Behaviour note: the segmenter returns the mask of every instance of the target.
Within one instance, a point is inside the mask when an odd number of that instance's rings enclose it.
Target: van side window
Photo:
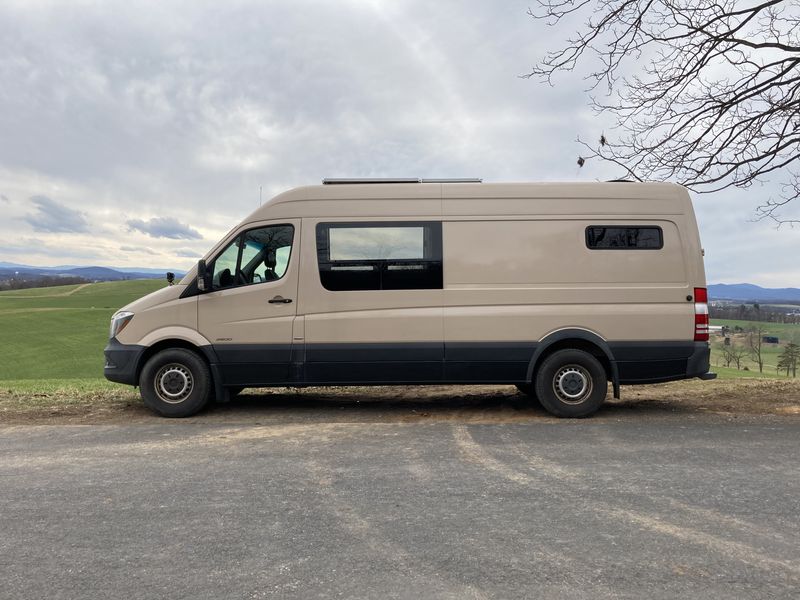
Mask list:
[[[218,255],[211,266],[213,277],[213,290],[245,285],[281,280],[287,269],[292,247],[294,229],[292,225],[277,225],[249,230],[238,235],[233,242]]]
[[[591,249],[663,249],[663,236],[662,229],[657,226],[636,227],[624,226],[588,226],[586,230],[586,246]]]
[[[318,223],[316,230],[318,262],[321,284],[330,291],[365,290],[442,289],[442,226],[440,222],[360,222],[338,223]]]

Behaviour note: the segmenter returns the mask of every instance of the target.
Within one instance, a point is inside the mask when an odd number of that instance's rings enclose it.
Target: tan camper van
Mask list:
[[[697,377],[710,380],[706,286],[698,229],[689,196],[685,188],[665,183],[522,183],[484,184],[477,180],[326,180],[322,185],[293,189],[277,196],[242,221],[178,283],[137,300],[113,315],[105,367],[107,379],[140,387],[145,404],[163,416],[193,415],[211,400],[224,401],[246,387],[331,385],[444,384],[515,384],[557,416],[580,417],[596,411],[606,397],[609,381],[617,398],[620,384],[642,384]]]

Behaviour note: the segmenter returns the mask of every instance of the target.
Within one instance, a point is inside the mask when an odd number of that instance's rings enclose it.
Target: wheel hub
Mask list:
[[[572,404],[580,404],[588,398],[592,390],[592,380],[590,375],[586,369],[579,365],[568,365],[560,369],[556,374],[553,381],[553,389],[557,396],[564,402]]]
[[[191,372],[184,365],[174,364],[170,364],[161,368],[157,374],[155,379],[156,383],[155,388],[156,392],[160,399],[167,403],[176,404],[181,402],[189,396],[193,388],[193,380]]]

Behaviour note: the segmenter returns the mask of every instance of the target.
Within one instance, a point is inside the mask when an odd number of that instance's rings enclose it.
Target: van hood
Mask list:
[[[134,313],[143,311],[153,307],[179,298],[181,294],[185,291],[187,286],[178,284],[172,286],[168,286],[144,296],[130,303],[119,309],[119,311],[129,311]]]

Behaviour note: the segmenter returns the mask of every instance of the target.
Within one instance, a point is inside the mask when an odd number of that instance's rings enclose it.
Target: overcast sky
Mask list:
[[[555,87],[521,77],[548,47],[559,44],[566,32],[550,29],[526,15],[528,2],[323,0],[199,2],[51,2],[3,0],[0,11],[0,261],[40,265],[72,264],[185,269],[258,204],[260,185],[265,199],[292,186],[317,183],[324,177],[482,177],[484,181],[601,180],[623,175],[609,165],[589,163],[579,170],[577,136],[595,140],[609,125],[590,111],[580,74],[562,76]],[[708,282],[751,282],[771,287],[800,286],[799,229],[752,222],[754,208],[777,190],[770,184],[743,192],[734,190],[694,197],[706,258]]]

